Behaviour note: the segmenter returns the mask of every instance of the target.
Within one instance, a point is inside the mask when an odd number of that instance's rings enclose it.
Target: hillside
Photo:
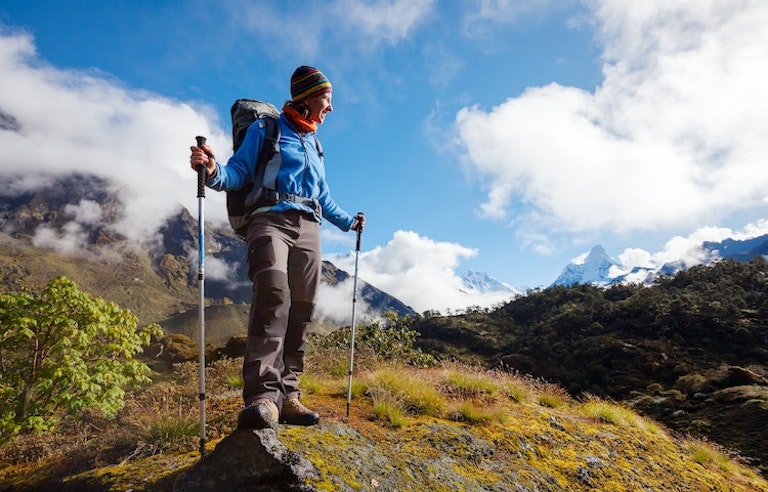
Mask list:
[[[197,263],[198,239],[197,220],[179,205],[179,211],[168,219],[152,238],[128,238],[117,232],[123,209],[118,193],[104,179],[82,175],[61,177],[41,177],[39,187],[22,192],[15,192],[14,179],[0,195],[0,291],[16,291],[22,288],[38,289],[56,276],[65,275],[76,282],[83,290],[95,293],[128,309],[144,324],[158,322],[169,332],[191,334],[197,322],[198,296]],[[206,224],[206,299],[211,343],[218,343],[234,335],[239,335],[246,323],[251,291],[245,264],[246,244],[228,228]],[[413,309],[359,278],[359,300],[375,312],[394,311],[401,315],[413,314]],[[323,263],[322,288],[334,287],[350,276],[327,261]],[[334,306],[317,306],[320,316],[334,316]],[[342,314],[348,318],[348,306]]]
[[[234,427],[241,404],[240,357],[214,360],[206,370],[207,393],[206,452],[201,461],[198,449],[197,365],[193,362],[176,364],[171,374],[155,373],[153,383],[127,395],[125,406],[113,420],[87,409],[76,415],[64,416],[58,430],[40,435],[20,435],[0,449],[0,492],[55,491],[194,491],[198,490],[301,491],[562,491],[768,491],[768,482],[740,456],[712,443],[673,432],[621,404],[590,395],[573,398],[559,385],[517,373],[455,363],[437,363],[415,347],[411,320],[391,317],[387,321],[359,327],[351,405],[346,417],[348,329],[339,330],[328,336],[310,336],[306,370],[301,382],[304,402],[321,413],[321,424],[314,427],[281,426],[275,431],[236,431]]]
[[[240,274],[243,244],[227,230],[207,229],[209,255],[233,266],[229,276],[207,280],[206,330],[212,354],[229,356],[211,363],[208,437],[214,464],[195,467],[196,370],[189,364],[175,365],[175,375],[164,373],[172,362],[197,359],[195,344],[179,343],[160,358],[149,352],[156,383],[130,396],[125,410],[113,422],[88,413],[66,421],[59,433],[23,437],[0,450],[0,490],[191,490],[203,483],[197,468],[226,470],[214,478],[252,481],[269,456],[243,462],[232,458],[258,446],[285,446],[283,458],[312,472],[302,477],[278,458],[279,485],[267,490],[768,490],[760,475],[742,461],[765,472],[768,454],[764,440],[768,409],[767,358],[768,268],[763,260],[698,267],[661,279],[654,286],[558,287],[532,292],[495,310],[476,310],[457,317],[420,317],[400,302],[362,282],[361,295],[369,305],[410,315],[401,322],[420,333],[419,348],[442,359],[470,361],[471,368],[403,366],[403,353],[391,352],[404,340],[392,326],[373,326],[367,341],[361,331],[352,419],[345,423],[347,338],[318,337],[302,384],[309,403],[322,411],[323,425],[312,429],[281,427],[276,436],[233,434],[234,419],[241,402],[237,388],[238,339],[247,316],[248,285]],[[0,201],[0,293],[39,288],[54,276],[67,275],[82,289],[132,310],[142,324],[157,321],[169,332],[195,337],[197,332],[196,222],[185,209],[170,219],[152,242],[137,244],[113,231],[121,207],[104,183],[82,177]],[[326,286],[343,282],[349,275],[326,262],[322,273]],[[98,207],[100,221],[86,219]],[[703,437],[714,444],[688,438]]]
[[[585,285],[549,288],[518,299],[492,312],[478,311],[461,316],[421,319],[414,327],[421,334],[419,346],[427,352],[493,367],[504,367],[561,384],[573,395],[591,394],[620,401],[682,433],[705,437],[750,457],[764,471],[768,470],[768,442],[764,438],[768,428],[768,265],[761,256],[749,263],[723,261],[710,266],[699,266],[660,279],[651,287],[619,285],[604,289]]]
[[[349,420],[345,415],[345,376],[334,376],[319,367],[316,358],[310,375],[303,380],[306,403],[321,411],[322,423],[314,427],[280,426],[277,431],[236,431],[232,428],[239,403],[238,393],[222,383],[237,364],[212,367],[208,425],[210,439],[204,459],[200,461],[192,433],[181,435],[178,424],[167,423],[162,438],[152,428],[169,419],[184,422],[194,432],[194,412],[181,412],[171,402],[183,402],[193,408],[195,395],[194,366],[180,367],[173,382],[159,383],[132,397],[117,421],[111,423],[92,417],[70,426],[80,433],[76,440],[63,433],[42,438],[26,437],[0,450],[0,491],[200,491],[204,490],[295,491],[588,491],[768,491],[768,484],[758,473],[706,442],[674,436],[660,426],[616,404],[593,398],[573,400],[556,386],[509,373],[489,372],[453,364],[423,370],[396,365],[369,364],[358,375]],[[345,354],[313,351],[327,362]],[[165,406],[149,407],[165,394]]]

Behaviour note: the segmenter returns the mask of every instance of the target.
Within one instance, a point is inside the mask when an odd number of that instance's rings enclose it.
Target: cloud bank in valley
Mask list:
[[[688,267],[721,259],[718,255],[706,250],[702,246],[704,242],[720,242],[727,239],[746,240],[761,236],[768,235],[768,220],[764,219],[748,225],[741,230],[734,230],[730,228],[706,227],[699,229],[686,236],[676,236],[667,241],[662,250],[653,253],[637,248],[627,248],[617,256],[617,260],[620,265],[610,272],[611,276],[627,275],[627,282],[645,282],[645,274],[641,272],[636,274],[631,273],[637,267],[654,271],[659,269],[668,264],[676,263]]]
[[[510,293],[482,293],[468,290],[455,271],[461,260],[475,256],[478,251],[450,242],[438,242],[411,231],[397,231],[388,244],[359,254],[358,267],[360,277],[377,288],[393,295],[419,313],[429,310],[445,311],[453,309],[461,309],[473,306],[490,306],[511,298]],[[354,272],[354,254],[342,255],[330,255],[329,260],[340,268],[350,273]]]
[[[180,203],[195,211],[196,197],[196,177],[188,166],[190,135],[205,134],[220,148],[229,148],[229,137],[217,126],[210,110],[145,92],[127,89],[104,73],[62,70],[48,65],[37,57],[32,37],[25,34],[0,33],[0,101],[0,109],[14,125],[15,131],[0,131],[0,144],[9,158],[0,162],[4,176],[21,176],[16,186],[38,187],[47,177],[65,175],[78,172],[107,178],[125,203],[125,217],[115,228],[130,238],[147,238],[156,232],[163,220],[177,210]],[[223,196],[210,197],[212,219],[224,220]]]

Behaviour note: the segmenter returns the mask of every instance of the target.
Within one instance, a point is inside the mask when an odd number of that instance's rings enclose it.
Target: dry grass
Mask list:
[[[475,367],[452,363],[429,369],[420,369],[394,364],[383,365],[356,373],[353,386],[354,428],[365,434],[408,433],[420,428],[425,418],[470,428],[501,446],[512,445],[510,452],[518,458],[535,459],[527,465],[552,475],[561,485],[570,479],[556,470],[568,470],[580,461],[578,453],[600,456],[602,444],[589,437],[590,449],[569,455],[572,435],[611,435],[615,432],[630,432],[629,441],[656,442],[648,445],[679,456],[688,467],[703,467],[742,481],[759,481],[759,476],[730,455],[708,443],[694,440],[676,441],[658,425],[636,414],[624,406],[588,395],[577,402],[557,385],[511,373],[481,370]],[[198,445],[198,385],[196,363],[178,364],[170,381],[155,384],[130,394],[124,410],[113,421],[88,412],[78,419],[65,419],[60,431],[40,436],[22,436],[0,450],[0,482],[31,470],[59,473],[90,469],[109,464],[137,462],[147,455],[193,453]],[[242,360],[228,359],[213,364],[207,371],[207,437],[210,442],[231,433],[241,400],[237,376]],[[307,403],[320,407],[327,418],[340,420],[347,394],[347,374],[320,372],[316,366],[302,377],[302,389]],[[561,430],[559,450],[529,444],[543,435],[550,440]],[[470,465],[463,474],[477,473]],[[427,443],[437,438],[424,435]],[[604,426],[621,430],[600,430]],[[334,362],[324,368],[337,367]],[[584,445],[575,443],[577,449]]]
[[[533,393],[536,394],[536,399],[541,406],[555,409],[563,407],[570,399],[570,397],[566,391],[561,387],[553,383],[542,381],[533,381]]]
[[[366,375],[365,382],[369,392],[373,395],[377,395],[379,399],[389,398],[400,403],[406,413],[415,415],[439,417],[445,412],[446,402],[444,397],[436,388],[413,376],[412,372],[405,369],[392,367],[380,369]]]

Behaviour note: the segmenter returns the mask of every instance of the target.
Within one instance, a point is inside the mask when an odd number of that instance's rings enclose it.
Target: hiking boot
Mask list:
[[[314,425],[318,423],[320,418],[319,414],[307,408],[300,402],[298,398],[292,398],[285,401],[280,414],[280,422],[286,424],[308,426]]]
[[[241,411],[238,417],[238,429],[268,429],[266,428],[276,429],[278,422],[278,417],[279,413],[276,404],[272,401],[266,398],[259,398]]]

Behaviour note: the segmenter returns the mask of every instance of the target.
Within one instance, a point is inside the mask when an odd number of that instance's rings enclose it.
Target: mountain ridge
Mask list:
[[[576,284],[588,284],[598,286],[611,286],[619,283],[634,282],[649,284],[660,276],[671,275],[696,265],[708,265],[721,260],[728,259],[744,262],[750,261],[756,257],[768,255],[768,234],[748,239],[741,239],[728,238],[721,241],[704,241],[699,246],[701,259],[697,262],[686,261],[682,259],[665,263],[658,267],[635,265],[624,265],[610,257],[601,245],[595,245],[581,262],[572,262],[565,266],[561,273],[550,286],[570,286]]]
[[[117,193],[105,179],[87,175],[41,176],[39,186],[18,192],[14,180],[0,195],[0,239],[6,246],[0,258],[1,288],[5,290],[42,286],[53,276],[65,274],[84,288],[131,310],[142,323],[162,322],[170,317],[198,309],[197,263],[198,241],[197,220],[182,206],[166,220],[154,236],[140,241],[126,237],[113,227],[122,217],[122,204]],[[251,290],[246,267],[246,244],[230,228],[205,224],[206,263],[206,310],[218,305],[250,304]],[[359,300],[370,308],[369,316],[391,310],[401,316],[415,313],[411,307],[358,278]],[[322,268],[321,289],[339,287],[350,275],[324,260]],[[222,321],[217,338],[241,332],[247,321],[247,315],[240,314],[236,319]],[[342,324],[348,316],[346,305],[340,310],[321,305],[318,309],[320,317]],[[231,312],[244,313],[243,308]]]

